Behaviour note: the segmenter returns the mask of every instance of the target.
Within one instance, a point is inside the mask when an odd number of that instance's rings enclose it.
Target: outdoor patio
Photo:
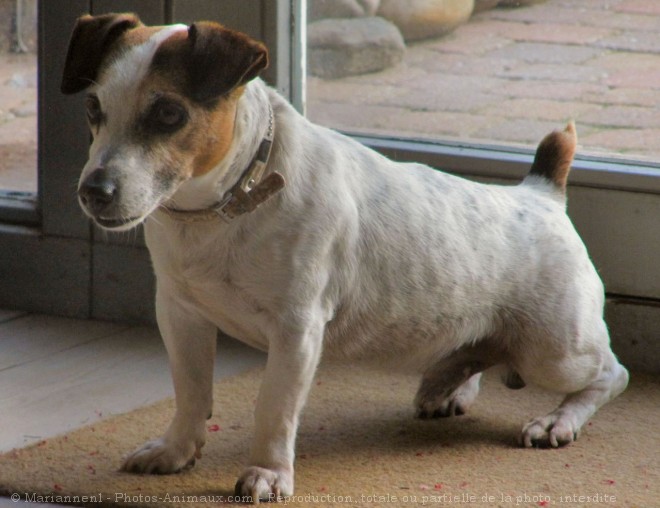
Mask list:
[[[536,144],[548,132],[561,126],[571,118],[577,122],[581,152],[596,152],[660,161],[660,3],[655,0],[548,0],[537,5],[518,8],[496,8],[473,15],[468,22],[444,37],[408,44],[402,63],[381,72],[331,80],[309,77],[307,92],[307,114],[313,121],[349,131],[486,143]]]

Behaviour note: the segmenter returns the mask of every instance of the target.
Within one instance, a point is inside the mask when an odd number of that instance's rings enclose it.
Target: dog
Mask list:
[[[310,123],[258,77],[269,61],[264,44],[213,22],[149,27],[131,13],[80,17],[74,28],[66,58],[61,89],[66,95],[86,90],[86,113],[93,140],[79,182],[78,197],[83,210],[102,229],[122,232],[142,223],[156,276],[156,319],[169,355],[176,397],[176,414],[164,435],[131,452],[121,467],[127,472],[171,474],[193,464],[205,442],[205,421],[212,412],[212,379],[217,329],[269,354],[255,409],[255,433],[249,464],[236,483],[236,493],[258,500],[277,500],[294,492],[294,447],[299,417],[321,356],[367,361],[420,373],[421,381],[414,403],[420,418],[462,415],[477,397],[481,372],[497,365],[505,366],[505,383],[514,389],[532,383],[567,395],[558,408],[524,425],[520,439],[522,446],[558,447],[572,442],[596,410],[625,390],[629,374],[612,353],[603,316],[604,288],[585,247],[566,214],[566,184],[577,141],[575,124],[549,134],[539,145],[529,173],[518,185],[504,186],[476,183],[417,164],[396,163],[332,130]]]

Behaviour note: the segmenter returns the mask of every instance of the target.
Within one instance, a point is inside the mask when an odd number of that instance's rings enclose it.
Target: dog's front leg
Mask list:
[[[293,495],[295,442],[300,413],[304,405],[320,356],[323,335],[322,326],[315,329],[292,334],[282,338],[276,338],[270,342],[266,369],[257,401],[255,413],[255,435],[249,468],[243,472],[236,485],[236,495],[250,497],[253,502],[264,501],[275,501],[281,496]]]
[[[205,442],[206,434],[206,419],[210,416],[212,409],[212,388],[217,332],[216,327],[197,314],[193,308],[185,307],[174,298],[159,290],[156,297],[157,317],[159,328],[168,353],[174,384],[176,404],[176,413],[168,429],[161,438],[148,442],[133,452],[124,462],[122,469],[129,472],[165,474],[176,472],[194,463],[195,459],[201,457],[200,451]]]

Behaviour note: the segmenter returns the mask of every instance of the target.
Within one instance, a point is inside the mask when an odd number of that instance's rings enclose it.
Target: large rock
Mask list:
[[[334,78],[379,71],[396,64],[402,59],[405,51],[405,45],[399,30],[391,23],[379,17],[369,17],[367,18],[341,19],[329,19],[313,22],[308,25],[308,69],[310,74],[324,78]]]
[[[542,3],[547,0],[500,0],[497,6],[504,7],[520,7],[532,5]]]
[[[476,13],[491,9],[497,6],[500,0],[474,0],[475,3],[474,8],[474,13]]]
[[[308,21],[314,21],[329,18],[348,18],[372,16],[376,13],[380,0],[310,0],[308,4]]]
[[[398,26],[406,41],[436,37],[447,33],[468,20],[474,10],[474,0],[381,0],[378,15],[388,19]]]

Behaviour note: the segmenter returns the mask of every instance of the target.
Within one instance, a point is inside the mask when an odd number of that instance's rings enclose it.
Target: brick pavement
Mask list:
[[[435,137],[491,143],[535,144],[549,130],[572,118],[577,122],[582,153],[606,153],[660,161],[660,0],[549,0],[545,3],[514,9],[495,9],[474,15],[469,22],[447,36],[409,45],[403,62],[396,67],[377,73],[326,81],[311,76],[308,81],[308,114],[312,120],[351,131],[431,138]]]
[[[37,185],[37,115],[36,104],[37,98],[36,77],[37,67],[35,54],[20,55],[0,53],[0,189],[24,191],[36,191]]]

